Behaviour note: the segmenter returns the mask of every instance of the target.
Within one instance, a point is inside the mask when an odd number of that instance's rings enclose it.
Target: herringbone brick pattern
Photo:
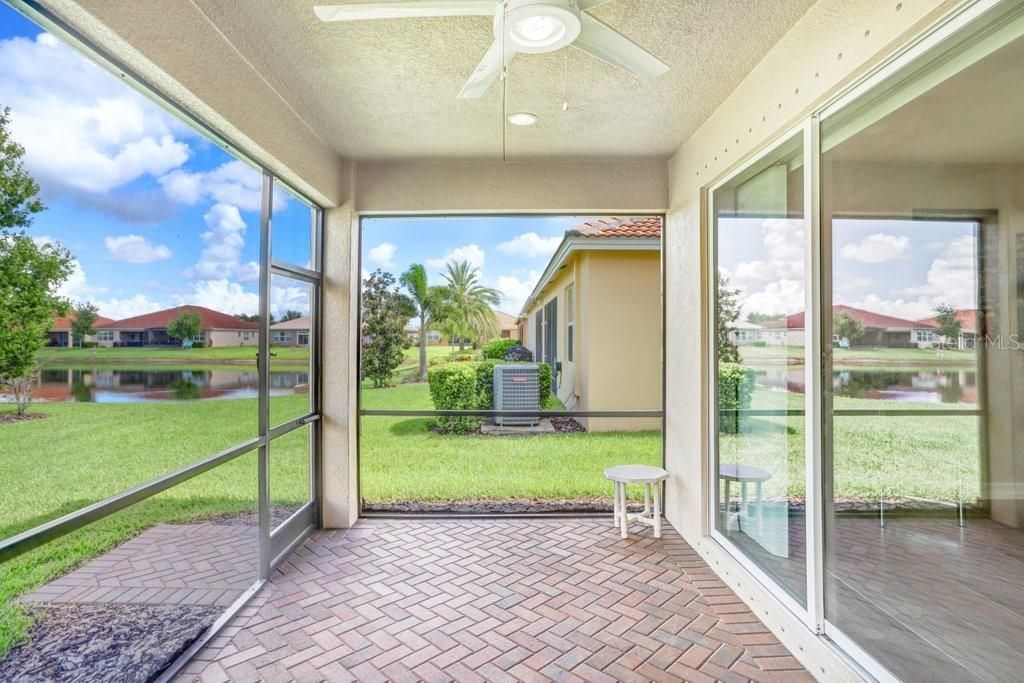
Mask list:
[[[357,681],[677,681],[798,681],[812,678],[667,523],[663,540],[652,539],[649,529],[634,528],[630,538],[622,541],[608,521],[570,520],[362,520],[351,530],[320,533],[295,552],[267,586],[183,672],[181,680]]]
[[[257,579],[257,527],[249,525],[204,524],[158,525],[26,596],[27,600],[45,603],[149,603],[227,606],[236,600]]]

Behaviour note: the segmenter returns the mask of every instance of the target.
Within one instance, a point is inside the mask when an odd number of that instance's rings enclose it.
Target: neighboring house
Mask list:
[[[494,312],[498,323],[500,338],[519,338],[516,318],[503,312],[495,310]],[[427,346],[459,345],[460,339],[452,340],[441,332],[433,329],[427,331]],[[419,327],[411,322],[404,329],[411,344],[418,344],[419,338]],[[462,342],[467,345],[473,343],[468,338]]]
[[[271,338],[271,344],[277,346],[308,347],[310,338],[311,316],[301,316],[301,317],[273,324],[270,326]]]
[[[960,332],[956,340],[946,339],[938,334],[939,323],[935,316],[915,321],[920,329],[915,329],[914,342],[919,348],[930,348],[940,344],[952,346],[962,350],[970,350],[976,348],[977,341],[980,335],[979,331],[978,310],[974,309],[959,309],[954,312],[961,326]]]
[[[727,336],[735,345],[740,346],[752,344],[764,341],[761,336],[763,330],[761,325],[742,320],[732,323]]]
[[[551,364],[557,384],[554,391],[568,408],[579,410],[661,410],[662,400],[661,221],[660,217],[603,218],[568,230],[519,315],[517,334],[537,359]],[[590,431],[657,429],[660,425],[658,418],[589,418],[582,421]]]
[[[71,324],[75,318],[73,312],[67,316],[56,317],[48,333],[48,346],[55,347],[74,347],[79,341],[74,339],[71,330]],[[113,320],[102,316],[98,316],[93,328],[98,330],[102,326],[115,322]],[[96,341],[96,335],[86,335],[84,341],[90,343]]]
[[[854,342],[853,346],[867,346],[889,348],[906,348],[916,345],[917,330],[927,328],[914,321],[881,314],[845,305],[834,305],[833,310],[833,320],[844,313],[849,315],[862,324],[864,328],[864,335]],[[804,327],[804,312],[802,311],[788,316],[784,319],[763,322],[762,339],[769,345],[803,346],[805,342]],[[843,340],[834,335],[833,342],[842,344]]]
[[[243,321],[233,316],[200,306],[185,305],[112,322],[97,327],[96,341],[102,346],[150,346],[179,345],[179,341],[172,339],[167,333],[167,326],[185,311],[199,314],[201,333],[192,338],[194,342],[213,347],[257,345],[259,323]]]

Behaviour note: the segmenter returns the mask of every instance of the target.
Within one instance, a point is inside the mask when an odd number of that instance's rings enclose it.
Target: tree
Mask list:
[[[393,275],[378,269],[363,281],[361,301],[361,333],[362,341],[361,368],[362,376],[371,380],[375,389],[389,385],[393,373],[404,359],[404,350],[410,344],[404,328],[407,322],[415,313],[414,303],[399,291]]]
[[[938,326],[937,333],[943,340],[943,344],[955,347],[958,346],[959,338],[961,332],[962,324],[957,316],[956,309],[947,304],[941,304],[935,307],[936,315],[936,322]]]
[[[400,277],[400,281],[407,291],[415,309],[415,315],[419,320],[419,333],[418,337],[419,355],[419,365],[418,377],[420,382],[427,381],[427,333],[431,328],[435,315],[442,307],[442,297],[443,291],[438,288],[429,286],[427,272],[422,264],[412,264]]]
[[[440,307],[443,328],[452,336],[460,338],[460,349],[464,348],[464,341],[467,338],[477,343],[498,336],[500,329],[494,309],[500,302],[500,292],[481,283],[478,269],[471,267],[467,261],[456,262],[452,261],[446,264],[446,271],[442,276],[445,282],[439,293],[442,303]]]
[[[746,317],[747,322],[754,324],[762,324],[765,322],[780,320],[786,318],[785,314],[774,314],[755,312],[751,312]]]
[[[864,335],[865,331],[864,325],[850,314],[843,312],[833,318],[833,335],[847,340],[851,346],[861,339]]]
[[[716,290],[718,294],[716,322],[716,338],[718,349],[718,360],[722,363],[739,363],[739,350],[730,336],[734,323],[739,319],[740,309],[738,301],[739,290],[730,288],[728,278],[720,274],[716,274]]]
[[[15,230],[22,230],[30,226],[33,215],[45,209],[39,197],[39,185],[24,168],[21,160],[25,152],[23,147],[13,140],[9,130],[10,108],[0,108],[0,234]]]
[[[190,311],[184,311],[167,325],[167,332],[168,336],[181,341],[183,346],[189,340],[201,333],[201,319],[198,313]]]
[[[72,311],[71,332],[73,340],[77,340],[80,348],[84,345],[84,340],[86,336],[95,334],[95,324],[98,317],[98,308],[94,305],[90,303],[83,303],[74,307]]]
[[[24,149],[11,138],[9,128],[10,110],[4,107],[0,112],[0,382],[15,398],[17,413],[23,416],[31,399],[31,386],[37,374],[35,355],[44,345],[55,314],[64,315],[68,309],[68,302],[54,293],[71,273],[72,261],[70,253],[59,245],[51,243],[38,244],[24,233],[35,215],[45,209],[38,197],[39,186],[23,167]]]
[[[291,309],[287,309],[280,321],[288,321],[297,319],[302,317],[302,313],[299,311]]]

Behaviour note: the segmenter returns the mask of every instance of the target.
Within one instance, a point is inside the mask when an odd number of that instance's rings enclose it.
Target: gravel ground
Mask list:
[[[94,604],[54,604],[41,606],[42,615],[30,632],[28,641],[14,649],[0,665],[0,681],[21,683],[44,681],[103,683],[129,683],[151,681],[208,628],[222,612],[220,607],[137,604]]]

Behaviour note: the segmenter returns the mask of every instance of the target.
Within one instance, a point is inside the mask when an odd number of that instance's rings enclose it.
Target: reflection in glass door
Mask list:
[[[902,680],[1019,680],[1024,666],[1024,523],[1021,507],[1024,359],[1019,342],[1024,285],[1016,245],[1024,232],[1020,208],[1024,201],[1024,128],[1003,116],[1024,88],[1024,38],[1021,18],[976,35],[967,50],[923,60],[928,66],[900,79],[900,84],[824,119],[821,125],[821,228],[828,264],[823,273],[822,327],[830,332],[822,379],[824,406],[824,606],[828,632],[846,638]]]
[[[804,328],[805,216],[803,202],[803,135],[796,135],[751,168],[714,190],[715,345],[716,439],[715,530],[737,547],[756,567],[783,586],[799,604],[806,604],[806,546],[804,467]]]

